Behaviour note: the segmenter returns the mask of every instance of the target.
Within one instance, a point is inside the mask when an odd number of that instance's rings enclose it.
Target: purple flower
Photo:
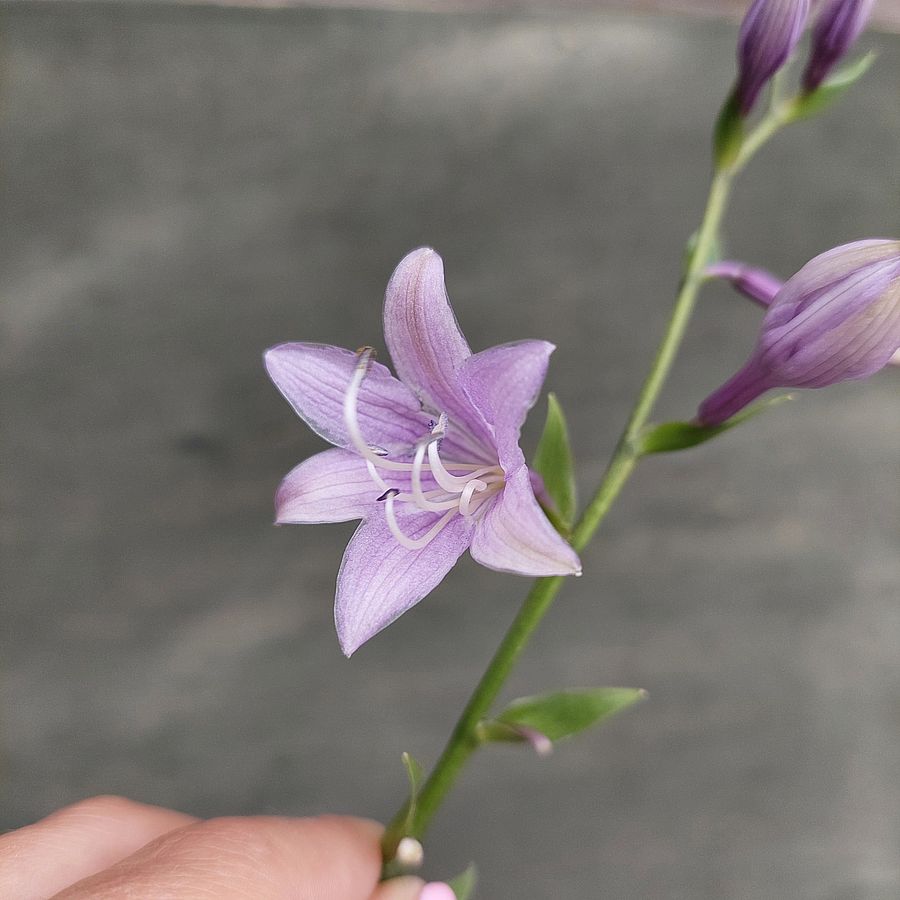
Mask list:
[[[785,63],[802,35],[809,13],[809,0],[754,0],[741,25],[738,42],[738,79],[735,91],[735,96],[741,115],[746,116],[750,113],[760,92],[768,81]]]
[[[809,93],[818,88],[835,65],[846,53],[865,27],[874,5],[874,0],[829,0],[821,10],[812,31],[810,56],[803,77],[803,87]]]
[[[346,549],[337,580],[335,619],[340,645],[347,656],[433,590],[468,547],[474,560],[490,568],[531,576],[580,574],[580,559],[547,520],[536,501],[529,471],[518,443],[520,429],[541,388],[553,346],[543,341],[523,341],[497,346],[473,355],[457,324],[445,291],[442,260],[435,251],[422,247],[403,258],[387,286],[384,308],[385,339],[400,380],[375,361],[372,348],[353,351],[319,344],[287,343],[268,350],[264,360],[270,377],[295,410],[315,432],[336,446],[301,463],[286,476],[275,497],[277,524],[363,520]]]
[[[768,307],[784,284],[779,278],[766,270],[735,261],[722,261],[706,267],[705,276],[712,278],[722,278],[731,282],[735,289],[764,307]]]
[[[782,287],[767,310],[757,344],[743,368],[701,404],[697,418],[704,425],[715,425],[728,419],[767,390],[778,387],[816,388],[872,375],[886,365],[900,348],[900,240],[864,240],[832,249],[810,261]]]

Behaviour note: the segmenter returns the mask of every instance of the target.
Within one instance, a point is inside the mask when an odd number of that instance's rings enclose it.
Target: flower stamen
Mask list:
[[[363,347],[358,352],[358,359],[353,376],[344,397],[343,416],[350,440],[354,448],[367,461],[378,467],[398,471],[409,471],[408,464],[397,463],[384,458],[380,447],[375,450],[366,442],[361,432],[358,416],[358,402],[360,386],[366,375],[375,351],[373,347]]]
[[[352,447],[364,458],[370,478],[382,493],[377,500],[385,503],[385,514],[390,531],[401,545],[408,549],[421,549],[428,545],[457,514],[469,519],[484,510],[486,502],[504,488],[504,474],[501,466],[450,462],[445,464],[439,455],[440,442],[447,432],[448,420],[446,414],[442,412],[430,432],[416,444],[412,462],[400,462],[386,458],[389,452],[382,447],[368,443],[363,436],[358,417],[359,392],[374,355],[373,347],[363,347],[358,353],[358,360],[344,399],[344,421]],[[399,526],[395,507],[396,503],[410,503],[421,511],[444,513],[427,532],[413,540]],[[408,493],[390,485],[379,470],[409,473],[410,485]],[[438,488],[427,490],[423,489],[422,472],[431,472]]]
[[[450,509],[423,535],[416,539],[409,538],[400,528],[396,518],[394,507],[395,500],[400,492],[395,489],[391,489],[383,495],[386,517],[389,529],[399,543],[407,549],[415,550],[425,548],[451,520],[458,513],[456,508]]]

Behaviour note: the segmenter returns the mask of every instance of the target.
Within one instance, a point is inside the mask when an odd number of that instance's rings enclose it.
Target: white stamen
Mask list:
[[[399,543],[404,547],[412,550],[421,549],[428,545],[451,520],[458,513],[456,508],[450,509],[423,535],[416,539],[410,538],[402,532],[397,522],[394,510],[394,504],[396,495],[392,490],[385,498],[387,522],[390,530]]]
[[[343,411],[344,421],[351,444],[364,460],[373,484],[383,492],[377,500],[385,502],[385,513],[389,529],[401,546],[413,550],[421,549],[428,545],[458,513],[466,518],[479,517],[487,510],[487,501],[501,490],[505,483],[503,469],[498,465],[445,462],[440,457],[440,444],[447,431],[447,415],[441,413],[430,434],[416,445],[412,463],[388,459],[389,452],[382,447],[368,443],[362,433],[358,416],[359,392],[374,353],[374,349],[366,347],[359,351],[357,364],[344,398]],[[395,503],[410,503],[422,511],[443,513],[422,536],[414,539],[404,534],[397,522]],[[406,493],[390,486],[379,470],[409,473],[411,493]],[[438,485],[437,489],[423,490],[422,471],[429,471]]]
[[[471,514],[469,506],[474,494],[478,492],[486,490],[487,486],[485,482],[472,478],[463,490],[460,496],[458,505],[460,514],[468,518]]]
[[[358,422],[358,399],[360,387],[368,369],[369,364],[374,353],[373,348],[367,347],[361,350],[358,355],[358,361],[351,381],[344,398],[343,410],[344,420],[352,444],[364,459],[382,468],[403,471],[409,471],[408,464],[397,463],[383,458],[379,453],[372,449],[364,439]],[[384,450],[379,447],[378,451]]]
[[[428,445],[428,452],[431,471],[435,479],[440,486],[449,492],[458,493],[464,489],[471,479],[491,473],[496,474],[500,471],[498,466],[481,466],[464,476],[456,476],[451,474],[444,465],[439,455],[437,445],[433,443]]]

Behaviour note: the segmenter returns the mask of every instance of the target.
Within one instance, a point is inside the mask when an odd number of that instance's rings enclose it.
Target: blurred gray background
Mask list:
[[[548,383],[569,410],[584,493],[597,481],[665,321],[685,237],[696,226],[708,176],[708,131],[733,74],[734,24],[627,12],[475,13],[217,9],[154,5],[16,3],[2,8],[2,479],[2,766],[0,828],[15,827],[92,792],[117,792],[199,814],[346,811],[386,819],[404,796],[403,749],[430,764],[528,584],[463,561],[433,595],[347,662],[332,633],[332,584],[352,525],[272,528],[271,496],[282,474],[322,447],[265,379],[259,354],[286,339],[381,347],[380,299],[391,269],[408,249],[427,242],[442,251],[457,314],[475,349],[526,336],[558,344]],[[433,827],[426,873],[446,877],[477,860],[484,898],[618,898],[886,900],[900,896],[900,462],[899,371],[869,381],[811,393],[709,446],[643,464],[528,652],[506,696],[572,685],[618,684],[649,689],[646,703],[542,760],[511,748],[482,753],[472,764]],[[728,228],[730,252],[788,275],[813,255],[844,240],[898,234],[900,45],[896,37],[867,35],[880,60],[847,103],[785,134],[759,157],[739,186]],[[721,287],[707,289],[659,416],[684,417],[745,358],[760,313]],[[543,401],[524,442],[531,451]]]

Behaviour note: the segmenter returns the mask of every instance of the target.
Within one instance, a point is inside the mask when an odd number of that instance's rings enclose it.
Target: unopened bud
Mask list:
[[[803,77],[803,86],[805,91],[810,92],[819,87],[836,64],[845,55],[864,29],[874,6],[874,0],[828,0],[822,7],[812,31],[810,55]]]
[[[772,302],[764,318],[756,346],[745,366],[701,404],[697,419],[706,426],[723,423],[769,389],[779,387],[818,388],[844,381],[868,377],[887,365],[900,348],[900,240],[865,240],[837,247],[813,259],[785,284]]]
[[[750,113],[761,90],[776,72],[785,64],[803,33],[809,13],[809,0],[754,0],[741,25],[738,43],[738,78],[735,90],[735,95],[741,115],[745,117]]]

